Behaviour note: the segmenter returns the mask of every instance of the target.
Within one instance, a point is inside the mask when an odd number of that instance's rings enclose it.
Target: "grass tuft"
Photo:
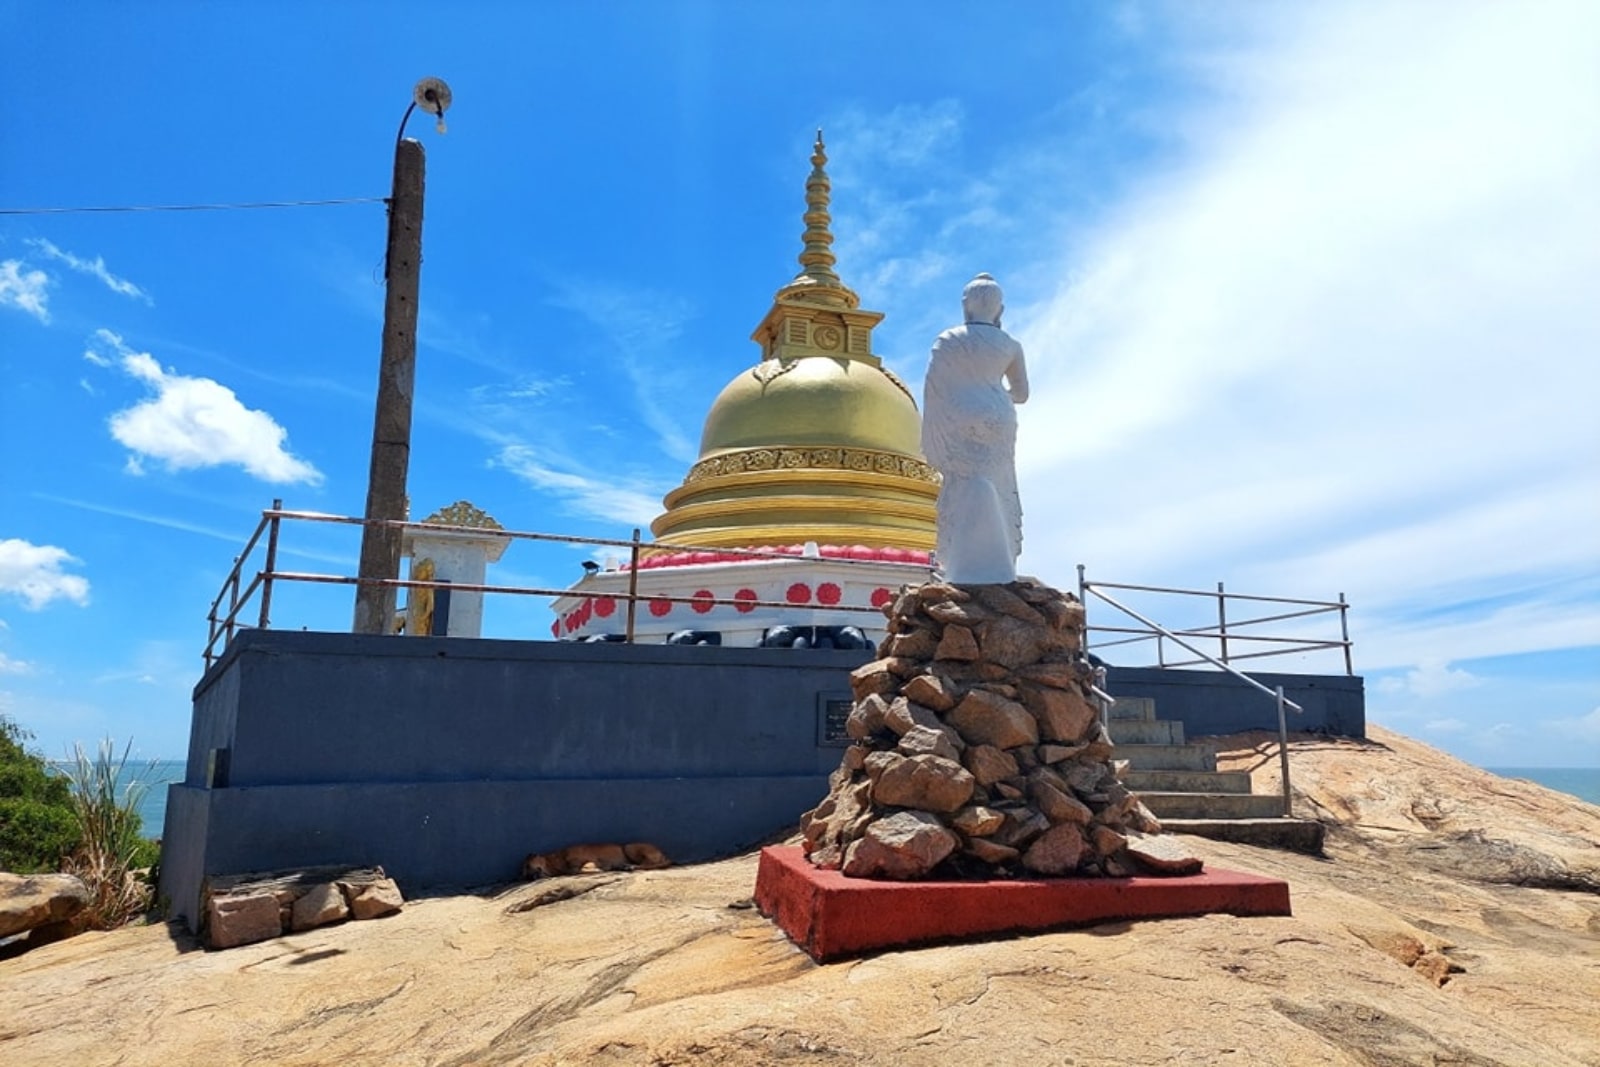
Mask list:
[[[152,885],[137,872],[155,862],[154,845],[143,837],[139,807],[150,787],[155,765],[124,778],[131,749],[131,741],[118,758],[113,739],[102,739],[92,759],[79,744],[74,746],[74,757],[66,771],[73,786],[73,804],[82,842],[62,868],[81,879],[90,890],[91,900],[81,920],[88,929],[110,929],[149,909]]]

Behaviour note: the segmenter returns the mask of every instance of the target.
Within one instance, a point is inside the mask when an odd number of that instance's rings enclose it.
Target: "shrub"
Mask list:
[[[76,849],[81,839],[69,779],[51,772],[44,758],[26,748],[30,735],[15,723],[0,715],[0,869],[23,874],[58,870],[64,859]]]

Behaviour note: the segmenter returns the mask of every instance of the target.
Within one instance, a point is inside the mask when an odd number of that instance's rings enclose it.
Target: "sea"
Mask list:
[[[135,761],[130,758],[119,778],[118,793],[135,782],[145,782],[148,787],[138,809],[141,819],[143,837],[158,838],[162,835],[167,801],[167,785],[184,781],[186,764],[184,760]],[[66,773],[66,761],[50,761],[51,766],[59,773]]]
[[[136,768],[130,763],[123,775],[138,774],[149,786],[139,807],[144,836],[158,838],[162,835],[167,801],[167,785],[182,782],[186,775],[186,762],[182,760],[164,760],[145,763]]]
[[[136,774],[151,784],[139,808],[146,837],[159,837],[163,831],[168,784],[183,782],[185,775],[185,762],[167,760],[135,765],[131,762],[123,774],[126,781]],[[1526,779],[1551,789],[1571,795],[1592,804],[1600,805],[1600,768],[1495,767],[1485,769],[1502,777]]]
[[[1553,790],[1574,796],[1591,804],[1600,805],[1600,768],[1540,768],[1518,767],[1494,767],[1485,769],[1501,777],[1526,779]]]

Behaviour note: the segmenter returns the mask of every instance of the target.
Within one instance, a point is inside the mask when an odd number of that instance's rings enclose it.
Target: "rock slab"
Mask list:
[[[21,875],[0,871],[0,939],[69,921],[89,903],[90,895],[83,882],[74,876],[63,874]]]

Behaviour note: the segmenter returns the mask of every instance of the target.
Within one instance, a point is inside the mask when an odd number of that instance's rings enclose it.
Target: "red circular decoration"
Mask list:
[[[660,599],[652,599],[649,603],[648,608],[651,615],[659,618],[667,615],[671,612],[673,605],[671,601]]]
[[[551,628],[552,636],[559,638],[561,631],[561,623],[559,620],[551,623]]]
[[[811,588],[806,583],[796,582],[789,586],[786,592],[786,600],[792,604],[803,604],[810,601],[812,594]]]
[[[733,599],[739,602],[735,604],[735,610],[742,614],[746,614],[754,610],[754,602],[759,598],[754,590],[747,588],[742,588],[735,592]]]
[[[836,605],[841,601],[842,593],[840,586],[832,582],[825,582],[818,586],[816,593],[817,599],[821,604],[828,606]]]
[[[615,597],[603,596],[594,600],[594,613],[603,619],[611,617],[617,608]]]
[[[888,603],[893,597],[893,593],[887,587],[877,587],[870,596],[870,602],[873,607],[881,608]]]
[[[701,589],[692,594],[691,609],[698,614],[705,614],[713,610],[714,594],[709,590]]]

